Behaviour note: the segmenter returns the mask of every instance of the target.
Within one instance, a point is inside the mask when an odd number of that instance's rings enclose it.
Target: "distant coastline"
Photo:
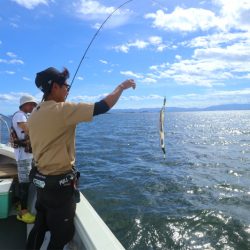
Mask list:
[[[234,104],[216,105],[203,108],[192,108],[172,107],[167,107],[166,105],[166,112],[193,112],[212,111],[223,111],[250,110],[250,103],[248,104]],[[108,113],[117,113],[121,112],[126,113],[148,113],[159,112],[161,108],[161,107],[157,108],[151,108],[125,109],[118,109],[114,108],[109,111]],[[5,114],[6,117],[10,117],[13,115],[11,114]],[[0,113],[2,116],[3,114]]]
[[[211,106],[203,108],[191,108],[173,107],[166,107],[166,112],[182,112],[209,111],[217,111],[244,110],[250,110],[250,104],[227,104],[223,105],[219,105]],[[110,112],[153,112],[159,112],[160,108],[141,108],[137,109],[112,109]]]

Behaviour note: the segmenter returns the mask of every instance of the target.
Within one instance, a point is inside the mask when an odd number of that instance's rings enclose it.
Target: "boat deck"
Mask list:
[[[71,242],[64,247],[64,250],[74,249],[79,250],[93,249],[102,250],[124,250],[124,248],[105,223],[96,212],[94,209],[81,192],[80,194],[81,202],[77,204],[76,213],[74,221],[75,227],[75,235]],[[25,249],[25,247],[27,236],[32,227],[32,224],[26,225],[25,223],[21,222],[16,219],[16,212],[13,207],[8,218],[0,219],[0,249],[8,250],[15,249]],[[15,202],[16,191],[18,190],[17,171],[15,158],[13,149],[0,143],[0,179],[5,179],[9,178],[13,179],[12,188],[12,193],[10,198],[13,203]],[[35,206],[36,194],[34,185],[30,185],[28,203],[28,210],[35,214]],[[47,231],[41,250],[47,249],[47,246],[50,239],[50,233]]]
[[[16,217],[16,212],[14,208],[13,207],[9,214],[9,217],[0,219],[0,249],[6,249],[4,250],[15,249],[25,249],[26,240],[27,228],[26,224],[17,220]],[[13,186],[14,188],[14,183],[16,183],[17,177],[17,170],[16,161],[13,159],[7,156],[1,154],[0,157],[0,179],[8,178],[12,178],[13,180]],[[0,150],[4,150],[3,145]],[[16,192],[13,189],[14,193]]]
[[[0,248],[5,250],[10,249],[25,249],[26,239],[26,232],[27,234],[26,224],[21,222],[17,220],[15,215],[12,215],[5,219],[1,219],[0,222]]]
[[[17,167],[15,159],[11,158],[6,155],[1,154],[0,157],[0,178],[13,178],[13,179],[17,178]],[[0,148],[2,150],[0,151],[5,153],[4,148]]]

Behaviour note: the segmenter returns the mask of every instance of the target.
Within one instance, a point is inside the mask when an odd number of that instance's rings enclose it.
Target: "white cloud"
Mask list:
[[[7,114],[11,115],[12,114],[18,110],[16,109],[18,109],[21,96],[26,95],[30,95],[30,93],[22,92],[11,92],[7,94],[1,93],[0,94],[0,113]],[[41,100],[42,98],[42,92],[38,93],[40,94],[34,95],[34,96],[36,100]]]
[[[153,65],[149,67],[150,70],[159,71],[157,70],[163,69],[171,65],[169,64],[171,63],[166,62],[168,63],[163,63],[159,65]]]
[[[214,4],[220,7],[220,22],[218,25],[221,29],[228,30],[232,28],[236,28],[238,30],[250,30],[250,1],[246,0],[229,0],[231,1],[223,0],[213,0]]]
[[[119,52],[128,53],[129,51],[129,46],[122,44],[124,45],[120,45],[113,47],[117,52]]]
[[[221,91],[212,90],[206,93],[202,94],[192,93],[185,95],[179,95],[171,97],[168,101],[171,105],[171,106],[184,107],[207,107],[213,105],[219,105],[233,103],[238,104],[242,104],[249,103],[250,97],[250,89],[246,87],[246,89],[235,90]]]
[[[78,75],[77,80],[83,81],[84,79],[84,77],[79,76]]]
[[[118,52],[128,53],[130,49],[131,48],[133,47],[138,49],[142,49],[146,48],[149,44],[149,43],[142,40],[136,39],[138,40],[136,40],[132,42],[128,42],[128,43],[112,47]]]
[[[18,28],[20,26],[16,23],[11,22],[10,25],[10,26],[14,28]]]
[[[176,7],[174,11],[170,14],[166,13],[162,10],[159,10],[154,13],[149,13],[145,15],[145,19],[153,19],[153,27],[157,27],[157,28],[165,30],[178,31],[182,31],[187,32],[199,30],[207,30],[217,25],[218,19],[213,12],[210,11],[210,10],[194,8],[184,9],[180,7]]]
[[[0,63],[9,64],[24,64],[24,62],[22,60],[18,59],[14,59],[8,60],[4,59],[0,59]]]
[[[4,59],[1,59],[0,57],[0,63],[7,63],[8,61]]]
[[[150,44],[151,44],[156,47],[156,50],[160,52],[162,52],[166,47],[167,49],[167,45],[164,44],[163,41],[162,37],[158,36],[152,36],[148,38]]]
[[[242,76],[238,78],[240,79],[250,79],[250,73],[248,73]]]
[[[27,77],[26,78],[25,76],[21,78],[26,81],[31,81],[31,79]]]
[[[135,47],[139,49],[143,49],[147,47],[149,44],[149,43],[142,40],[137,40],[139,39],[135,40],[135,41],[128,44],[129,47]]]
[[[31,95],[27,93],[20,92],[14,93],[16,92],[11,92],[7,94],[0,94],[0,101],[13,102],[17,102],[17,101],[19,102],[21,96],[26,95]]]
[[[103,15],[103,14],[107,15],[114,11],[116,9],[113,7],[107,7],[101,4],[97,1],[87,0],[80,0],[82,1],[75,2],[74,5],[77,9],[78,13],[80,13],[87,16],[88,14],[89,16],[89,18],[98,19],[97,15]]]
[[[15,2],[20,5],[28,9],[33,9],[39,5],[41,4],[48,5],[48,4],[50,0],[13,0],[11,1]]]
[[[201,47],[205,48],[212,47],[225,46],[239,42],[249,43],[250,37],[250,32],[236,32],[232,33],[226,32],[218,32],[213,34],[205,36],[198,36],[187,42],[183,42],[179,45],[191,47],[192,48]]]
[[[147,84],[153,84],[157,82],[157,80],[152,77],[150,77],[150,73],[147,77],[145,77],[141,74],[132,72],[133,71],[120,71],[120,74],[124,75],[128,77],[132,77],[139,80],[139,82]]]
[[[154,44],[157,45],[162,44],[162,37],[156,36],[151,36],[151,38],[150,36],[148,40],[152,43],[150,44]]]
[[[250,44],[247,46],[241,46],[243,45],[239,43],[231,46],[228,46],[224,48],[216,48],[196,49],[194,52],[193,58],[204,58],[209,59],[207,58],[216,59],[221,59],[225,61],[228,60],[230,60],[242,62],[246,61],[246,60],[250,62],[250,61],[247,55],[249,55],[250,51]]]
[[[105,60],[100,59],[99,62],[101,62],[103,64],[107,64],[109,63]]]
[[[122,107],[121,102],[121,101],[125,102],[129,102],[128,103],[124,108],[129,108],[129,106],[127,106],[131,104],[131,102],[137,102],[141,103],[142,101],[159,100],[161,101],[163,98],[162,96],[154,94],[150,94],[152,95],[135,96],[137,95],[122,95],[120,98],[120,103],[119,101],[117,108],[120,104]],[[104,94],[93,96],[86,96],[88,95],[80,96],[75,96],[70,99],[70,101],[77,102],[95,102],[102,99],[108,95],[108,93],[102,93]],[[137,105],[133,106],[130,107],[136,107]],[[142,106],[138,106],[139,108]]]
[[[206,9],[198,8],[186,8],[176,7],[174,11],[170,13],[168,13],[162,10],[159,10],[154,13],[149,13],[144,16],[147,19],[153,19],[153,27],[167,31],[175,31],[192,32],[201,30],[202,31],[206,31],[215,28],[221,31],[228,31],[233,29],[240,30],[250,30],[250,1],[246,0],[213,0],[212,3],[220,9],[216,13]]]
[[[137,101],[152,100],[162,100],[163,97],[159,95],[157,95],[151,94],[153,95],[143,96],[137,96],[133,95],[129,96],[122,96],[121,98],[122,100],[131,101]]]
[[[5,73],[10,75],[14,75],[16,73],[13,71],[7,71],[9,70],[5,71]]]
[[[181,60],[183,58],[179,55],[177,55],[174,57],[178,60]]]
[[[18,28],[20,23],[21,23],[21,16],[19,15],[15,15],[10,17],[9,18],[9,25],[13,28]]]
[[[159,65],[154,65],[150,67],[154,79],[173,79],[177,84],[184,85],[191,85],[209,87],[220,85],[226,85],[228,80],[245,79],[249,79],[250,69],[250,32],[227,33],[223,32],[210,35],[197,37],[188,42],[184,42],[178,45],[195,49],[191,53],[190,59],[185,59],[180,55],[176,55],[177,61],[172,63],[167,62]]]
[[[17,56],[12,52],[7,52],[6,55],[12,58],[16,58]]]
[[[113,69],[108,69],[110,70],[104,70],[104,72],[108,73],[112,73],[113,71]]]
[[[167,48],[167,45],[161,44],[157,46],[156,49],[158,52],[161,52]]]
[[[112,6],[107,7],[98,1],[90,0],[78,0],[73,3],[73,8],[75,13],[78,18],[80,18],[84,20],[89,20],[98,21],[93,27],[97,29],[101,26],[100,22],[104,21],[107,16],[113,12],[116,8]],[[130,20],[130,15],[131,17],[132,13],[133,12],[128,9],[119,9],[113,14],[112,18],[110,18],[109,22],[106,23],[105,26],[106,27],[112,28],[120,26],[124,24]]]
[[[151,67],[156,78],[161,79],[173,79],[177,84],[182,85],[192,85],[197,86],[210,87],[218,85],[224,85],[224,81],[233,78],[235,72],[233,72],[234,68],[234,64],[230,65],[231,64],[225,61],[217,60],[212,58],[210,59],[198,59],[182,60],[172,64],[165,64],[165,66],[159,65],[159,68],[155,65]]]
[[[152,78],[147,77],[141,80],[140,81],[140,82],[148,84],[152,84],[157,82],[158,81]]]
[[[92,28],[97,30],[101,27],[101,23],[94,23],[96,24],[92,25]]]
[[[166,47],[167,49],[167,45],[164,44],[163,41],[162,37],[156,36],[150,36],[146,41],[138,39],[135,40],[121,45],[115,46],[112,48],[114,49],[118,52],[128,53],[130,49],[131,48],[144,49],[151,46],[152,47],[155,49],[157,50],[155,51],[162,52]]]
[[[18,99],[15,97],[14,99],[13,95],[9,94],[0,94],[0,99],[1,103],[3,101],[10,101]]]
[[[245,95],[249,96],[250,94],[250,88],[246,88],[246,89],[237,90],[233,90],[219,91],[212,93],[213,96],[223,97],[227,96],[225,97],[230,96],[228,97],[237,96],[247,96]]]
[[[69,99],[72,101],[77,102],[93,102],[103,99],[106,95],[107,97],[108,93],[103,93],[105,94],[102,94],[94,96],[86,96],[88,95],[80,96],[82,95],[75,96]]]
[[[143,78],[144,77],[140,74],[135,73],[131,71],[120,71],[120,74],[130,77],[133,77],[139,79]]]

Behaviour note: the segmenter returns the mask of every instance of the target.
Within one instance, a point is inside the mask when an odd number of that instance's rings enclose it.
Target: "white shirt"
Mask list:
[[[17,111],[13,116],[12,121],[12,125],[15,130],[19,140],[21,140],[25,138],[25,134],[22,129],[18,126],[18,123],[22,123],[22,122],[26,123],[27,121],[27,114],[26,114],[22,111]],[[14,148],[14,150],[16,161],[28,159],[32,159],[33,157],[34,156],[30,153],[26,153],[24,150],[24,147],[17,147],[19,148]]]

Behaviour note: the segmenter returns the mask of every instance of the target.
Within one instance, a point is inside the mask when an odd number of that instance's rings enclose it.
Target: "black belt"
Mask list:
[[[54,189],[72,186],[74,187],[77,179],[78,179],[80,175],[73,167],[72,170],[64,174],[60,175],[44,175],[39,172],[36,167],[33,167],[30,172],[30,180],[37,188],[46,189]]]
[[[30,180],[40,191],[45,190],[43,191],[52,190],[58,190],[60,189],[69,187],[73,189],[74,198],[76,203],[80,202],[80,192],[77,188],[77,183],[80,176],[80,172],[79,172],[73,167],[72,166],[72,170],[65,174],[52,176],[46,175],[41,174],[37,169],[34,165],[30,172],[29,176]]]

